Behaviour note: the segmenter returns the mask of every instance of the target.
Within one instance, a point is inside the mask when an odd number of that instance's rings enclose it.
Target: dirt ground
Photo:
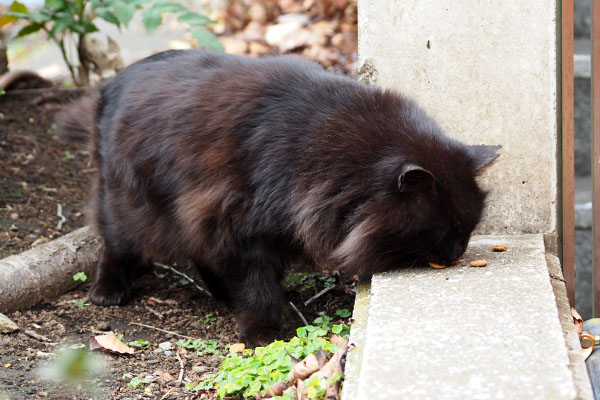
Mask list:
[[[21,329],[15,334],[0,334],[0,399],[78,399],[93,398],[130,399],[214,399],[214,392],[185,390],[185,383],[195,383],[204,375],[215,371],[229,344],[237,342],[235,318],[229,309],[200,293],[193,286],[173,273],[158,269],[136,281],[133,300],[125,306],[102,308],[86,302],[86,292],[90,284],[86,282],[77,289],[58,298],[8,315]],[[60,142],[53,124],[55,114],[64,103],[81,94],[80,90],[43,89],[0,96],[0,258],[21,252],[40,243],[56,238],[86,224],[84,213],[88,185],[94,171],[86,147]],[[357,43],[356,2],[345,0],[280,0],[265,3],[257,0],[242,8],[241,2],[230,2],[223,13],[224,32],[219,36],[228,53],[256,55],[295,53],[319,62],[326,68],[356,77]],[[98,352],[97,372],[86,386],[76,382],[58,385],[44,379],[43,367],[50,365],[55,373],[61,366],[56,357],[62,347],[80,348],[89,345],[90,337],[110,330],[121,335],[124,342],[143,340],[149,342],[130,356]],[[298,286],[286,294],[310,323],[320,314],[334,316],[337,309],[352,309],[356,282],[354,277],[324,276],[310,278],[310,284]],[[284,14],[305,18],[293,35],[268,42],[264,38],[266,31],[284,23],[277,18]],[[175,345],[184,336],[211,341],[215,353],[202,355]],[[289,307],[284,312],[284,327],[281,339],[293,337],[296,328],[303,325],[298,314]],[[305,301],[334,281],[334,288],[305,307]],[[179,270],[186,273],[202,285],[194,271],[178,265]],[[136,380],[146,379],[147,383],[132,385]]]
[[[215,371],[228,344],[237,342],[235,319],[230,310],[202,294],[190,284],[173,273],[158,269],[136,281],[134,299],[127,306],[105,308],[82,302],[86,300],[87,282],[74,291],[40,305],[6,315],[22,328],[18,333],[0,335],[0,399],[27,399],[44,398],[57,399],[94,397],[120,399],[154,398],[163,399],[188,398],[211,399],[215,393],[186,391],[183,384],[196,381],[203,375]],[[38,243],[53,239],[85,224],[84,211],[88,183],[95,170],[89,165],[87,149],[60,142],[53,124],[54,115],[61,105],[80,94],[79,90],[52,90],[10,94],[0,97],[0,257],[18,253]],[[88,346],[91,336],[107,331],[122,334],[125,342],[143,339],[149,342],[147,348],[137,349],[135,355],[127,356],[104,353],[99,354],[103,367],[93,379],[90,387],[73,384],[60,386],[44,380],[39,368],[51,362],[60,348]],[[324,279],[314,279],[314,285],[304,292],[288,291],[287,295],[309,322],[322,313],[333,316],[338,308],[352,309],[355,281],[353,277],[329,277],[329,282],[335,281],[335,287],[305,307],[304,302],[325,286]],[[174,344],[183,336],[217,341],[216,353],[201,355]],[[303,325],[298,315],[289,306],[285,313],[285,324],[282,339],[293,337],[296,328]],[[135,388],[127,385],[133,378],[148,379],[148,383]],[[194,271],[176,267],[201,283]],[[58,204],[66,220],[59,228]],[[180,375],[182,384],[176,385]]]
[[[83,210],[85,203],[87,188],[93,169],[86,165],[89,159],[87,149],[83,146],[77,147],[60,141],[53,122],[54,114],[62,104],[79,95],[81,90],[40,89],[0,97],[0,258],[21,252],[30,247],[34,241],[38,243],[55,238],[84,224]],[[56,214],[59,204],[66,220],[58,230],[61,218]]]

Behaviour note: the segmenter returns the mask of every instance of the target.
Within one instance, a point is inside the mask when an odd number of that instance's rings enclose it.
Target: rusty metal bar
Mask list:
[[[593,200],[593,224],[592,229],[593,245],[594,307],[594,316],[600,315],[600,248],[597,247],[600,245],[600,143],[600,82],[597,81],[600,79],[600,0],[593,0],[592,5],[592,114],[592,128],[593,132],[592,143],[592,164]]]
[[[562,144],[561,148],[562,162],[562,233],[561,237],[563,274],[566,282],[567,295],[571,305],[575,305],[575,240],[574,181],[574,84],[574,9],[573,0],[561,0],[561,56],[562,74],[561,78],[562,108]]]

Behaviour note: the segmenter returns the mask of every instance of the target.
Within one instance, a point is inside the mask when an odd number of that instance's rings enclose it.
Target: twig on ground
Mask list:
[[[179,361],[180,365],[180,369],[179,376],[176,383],[177,386],[181,386],[183,379],[184,368],[185,368],[184,362],[179,353],[180,352],[176,352],[176,357]]]
[[[155,330],[170,334],[181,337],[189,339],[196,339],[196,338],[180,334],[176,332],[166,330],[152,326],[140,323],[135,322],[131,322],[128,324],[133,325],[140,326],[146,328]]]
[[[149,306],[145,306],[146,311],[147,310],[156,316],[161,320],[163,319],[163,315],[164,314],[160,313]]]
[[[57,204],[57,216],[61,218],[57,224],[56,230],[59,231],[61,230],[64,223],[67,222],[67,218],[64,216],[62,212],[63,212],[62,204],[58,203],[60,204]]]
[[[31,330],[24,330],[23,333],[29,336],[38,340],[46,342],[50,342],[50,339],[46,337]]]
[[[161,400],[163,400],[170,394],[173,389],[174,388],[170,388],[161,398]]]
[[[156,262],[155,261],[154,265],[161,268],[169,270],[174,273],[184,278],[194,285],[200,292],[212,298],[212,294],[207,290],[199,286],[194,280],[184,273],[181,272],[177,270],[172,267]]]
[[[310,298],[304,303],[305,305],[306,306],[319,297],[331,290],[336,286],[334,285],[326,287]]]
[[[289,303],[293,310],[295,311],[302,321],[304,325],[308,325],[308,323],[307,321],[303,315],[297,308],[293,303],[292,301],[289,301]]]
[[[155,297],[149,297],[148,300],[150,300],[163,305],[164,301]]]

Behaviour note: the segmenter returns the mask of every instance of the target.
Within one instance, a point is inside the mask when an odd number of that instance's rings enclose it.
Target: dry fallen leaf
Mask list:
[[[292,367],[288,375],[288,381],[294,385],[297,381],[305,379],[319,369],[319,362],[317,358],[314,354],[310,354],[305,358]]]
[[[315,358],[316,356],[319,366],[319,368],[323,367],[327,362],[328,361],[326,353],[324,352],[322,348],[319,348],[319,349],[316,354],[315,352]],[[336,336],[338,335],[333,335]]]
[[[339,400],[339,390],[341,383],[340,379],[336,380],[330,385],[326,389],[326,394],[325,398],[328,400]],[[335,364],[335,368],[333,372],[334,376],[336,374],[342,377],[343,373],[342,366],[340,360]]]
[[[245,344],[243,343],[235,343],[230,346],[229,351],[231,353],[242,353],[245,349]]]
[[[577,329],[578,335],[581,335],[583,327],[583,319],[574,307],[571,307],[571,312],[573,319],[573,321]]]
[[[264,397],[267,398],[271,398],[275,396],[280,396],[287,390],[289,385],[287,381],[286,382],[273,384],[269,389],[267,389]]]
[[[330,336],[330,342],[337,346],[338,348],[342,348],[348,344],[348,340],[338,335],[334,334]]]
[[[224,48],[227,53],[232,54],[238,55],[245,54],[248,49],[248,43],[244,40],[234,36],[221,36],[219,39]]]
[[[175,380],[175,379],[169,372],[162,370],[158,369],[160,370],[155,371],[153,375],[158,377],[159,379],[158,380],[161,385],[163,385],[167,383]]]
[[[98,335],[90,337],[90,350],[102,350],[114,352],[121,354],[134,354],[134,349],[128,346],[116,337],[113,331],[109,333],[104,335]]]
[[[298,379],[295,386],[296,386],[296,399],[299,400],[306,398],[304,391],[304,384],[302,379]]]
[[[312,374],[311,377],[317,377],[327,379],[339,370],[339,365],[342,358],[346,353],[348,349],[347,345],[343,347],[339,349],[323,367],[317,371]]]

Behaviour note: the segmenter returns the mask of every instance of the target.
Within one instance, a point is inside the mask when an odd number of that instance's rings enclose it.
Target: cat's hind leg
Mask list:
[[[202,263],[194,263],[194,265],[200,273],[203,281],[205,283],[213,298],[230,306],[232,304],[232,300],[227,286],[223,277],[208,266]]]
[[[284,300],[279,282],[281,278],[283,268],[282,259],[274,246],[260,241],[255,242],[248,242],[237,248],[233,257],[228,260],[224,274],[226,284],[233,301],[240,337],[240,341],[251,347],[266,345],[275,339],[280,332]]]
[[[135,250],[135,245],[132,241],[127,239],[124,233],[126,227],[121,224],[121,219],[114,217],[110,206],[106,199],[104,188],[100,185],[95,188],[94,195],[93,207],[96,224],[105,244],[104,251],[97,267],[95,280],[88,293],[88,298],[92,303],[103,306],[120,305],[128,301],[131,295],[131,285],[136,272],[140,272],[145,266],[141,253]]]
[[[97,268],[95,281],[88,293],[88,298],[92,303],[103,306],[120,305],[128,301],[131,296],[131,288],[133,279],[135,272],[143,267],[142,259],[139,255],[131,253],[116,252],[107,245]]]

